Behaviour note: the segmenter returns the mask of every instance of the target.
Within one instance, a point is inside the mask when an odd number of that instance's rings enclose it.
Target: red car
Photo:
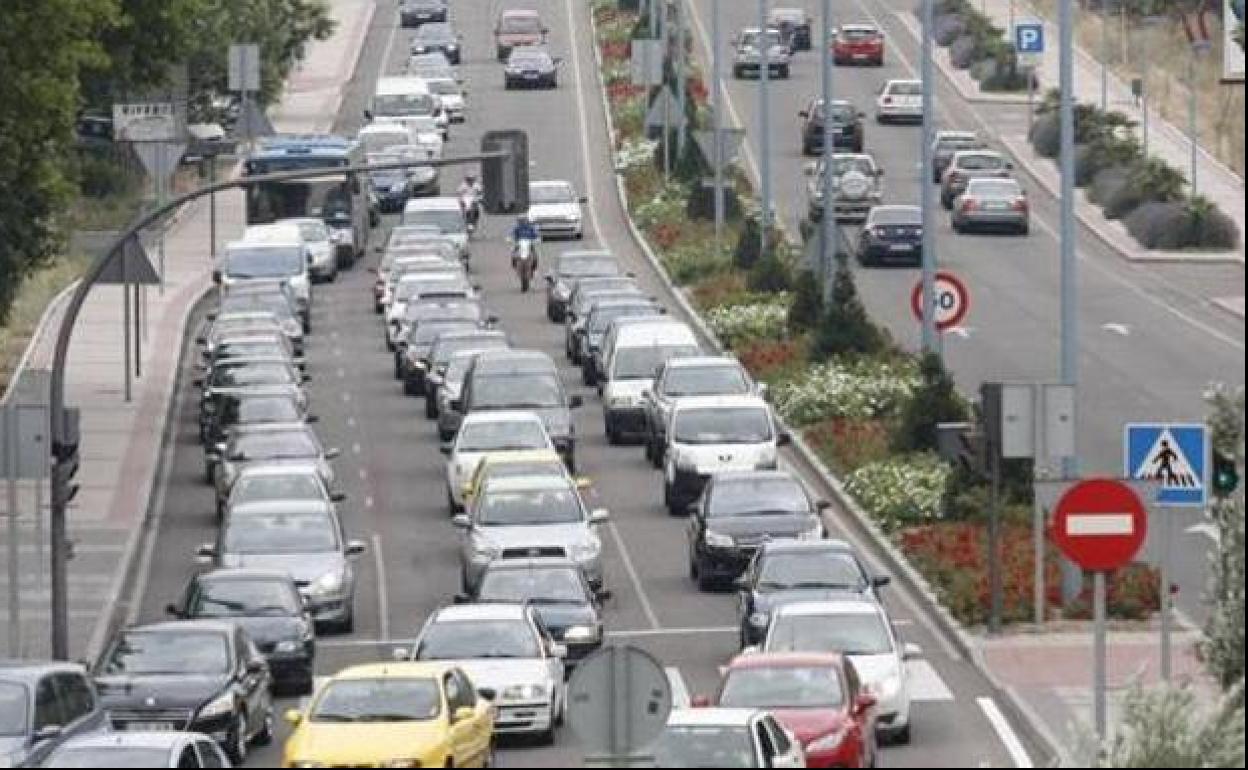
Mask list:
[[[879,67],[884,66],[885,56],[884,33],[875,25],[858,23],[846,25],[837,30],[833,43],[832,52],[835,64],[839,65],[860,64],[867,64]]]
[[[767,710],[802,743],[809,768],[859,768],[876,766],[877,753],[874,725],[875,697],[863,689],[852,663],[843,655],[832,653],[761,653],[738,656],[727,666],[715,702],[704,696],[693,699],[694,707],[757,708]]]

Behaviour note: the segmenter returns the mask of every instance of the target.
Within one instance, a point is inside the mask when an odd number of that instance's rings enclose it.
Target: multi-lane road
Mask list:
[[[1200,398],[1209,381],[1244,383],[1245,323],[1212,304],[1212,299],[1242,294],[1245,278],[1243,264],[1130,263],[1082,226],[1079,231],[1079,471],[1085,474],[1121,475],[1123,424],[1134,421],[1201,421],[1206,410]],[[958,273],[969,286],[973,305],[961,333],[944,335],[945,359],[965,393],[975,393],[983,381],[1057,381],[1059,374],[1059,253],[1057,201],[1035,180],[1022,175],[1034,208],[1031,236],[955,235],[944,212],[938,210],[937,250],[940,267]],[[886,32],[887,60],[884,68],[835,68],[833,93],[867,113],[865,149],[885,167],[885,202],[918,204],[926,171],[919,172],[921,130],[914,126],[879,126],[872,119],[878,87],[890,78],[918,78],[919,43],[900,17],[913,14],[913,0],[849,0],[833,3],[833,26],[857,22],[873,22]],[[730,49],[724,50],[728,118],[748,130],[746,168],[757,180],[764,151],[770,155],[778,215],[793,234],[806,209],[804,166],[811,160],[800,155],[798,112],[822,91],[818,55],[798,54],[789,80],[771,80],[769,100],[773,126],[771,147],[764,149],[760,143],[758,83],[754,80],[731,80]],[[858,287],[873,318],[885,324],[902,345],[917,350],[921,330],[911,315],[909,298],[918,270],[858,270]],[[983,137],[1027,135],[1027,105],[967,104],[943,77],[938,77],[934,95],[938,128],[979,131]],[[719,6],[725,39],[758,22],[757,3],[692,0],[695,49],[709,73],[713,7]],[[1199,619],[1207,573],[1206,538],[1187,536],[1176,549],[1181,608]],[[783,0],[771,4],[804,7],[817,21],[821,4],[818,0]],[[1199,510],[1183,514],[1177,532],[1201,520]],[[844,235],[851,241],[857,236],[849,227]]]
[[[387,658],[392,646],[416,632],[430,611],[450,600],[458,588],[457,535],[445,512],[443,464],[433,424],[425,420],[419,402],[401,394],[371,301],[370,261],[317,288],[314,327],[308,350],[312,402],[322,441],[343,451],[336,464],[340,485],[349,496],[342,508],[349,535],[367,541],[370,551],[360,562],[354,634],[320,639],[317,666],[321,676],[350,664]],[[609,640],[642,645],[663,660],[678,693],[710,693],[718,679],[718,669],[737,651],[736,600],[732,593],[700,594],[687,576],[683,521],[669,517],[662,505],[660,480],[636,447],[608,447],[598,401],[570,367],[563,373],[569,390],[585,393],[586,405],[576,414],[580,471],[593,478],[594,505],[609,508],[613,517],[605,535],[607,584],[615,594],[607,609]],[[556,54],[566,57],[561,86],[554,92],[505,92],[489,36],[500,3],[452,2],[453,18],[464,35],[470,98],[468,123],[454,127],[447,154],[474,152],[485,129],[522,128],[529,132],[533,178],[571,179],[589,197],[587,242],[615,252],[650,290],[674,308],[673,301],[629,236],[611,174],[609,144],[592,54],[587,3],[576,0],[540,2]],[[931,624],[931,608],[896,585],[886,589],[887,601],[903,636],[924,648],[924,659],[913,663],[913,739],[911,745],[886,748],[883,761],[896,766],[1012,766],[1041,751],[1003,719],[992,687]],[[175,443],[158,490],[162,497],[149,574],[136,589],[142,620],[157,620],[195,568],[194,547],[214,537],[212,490],[202,482],[202,457],[195,430],[195,393],[190,383],[196,352],[192,343],[184,349]],[[508,265],[503,237],[510,222],[492,218],[473,243],[473,272],[516,347],[541,349],[562,361],[562,331],[545,319],[541,294],[522,295]],[[393,2],[380,2],[364,55],[335,127],[350,134],[361,123],[364,103],[379,72],[399,73],[406,58],[408,33],[398,28]],[[552,747],[504,744],[499,760],[510,765],[558,766],[578,763],[580,753],[566,728]],[[1042,241],[1033,241],[1027,253],[990,242],[977,243],[975,255],[1032,263],[995,291],[1016,291],[1045,275]],[[1011,325],[1033,325],[1009,354],[1023,361],[1032,350],[1035,374],[1052,358],[1035,326],[1043,311],[1021,307]],[[869,134],[870,146],[889,136],[894,185],[905,186],[909,129]],[[864,278],[864,288],[875,307],[884,306],[906,276],[882,274]],[[795,115],[797,99],[817,83],[805,60],[776,108]],[[280,741],[252,755],[252,764],[270,767],[279,761]],[[834,510],[828,522],[834,535],[852,537]],[[453,190],[460,173],[447,171],[442,186]],[[870,89],[865,78],[853,95],[861,102]],[[871,563],[880,563],[868,543],[858,543]],[[796,170],[801,162],[785,149],[782,156]],[[828,496],[816,479],[807,479],[821,496]],[[746,92],[734,86],[734,97],[740,105]],[[949,345],[956,360],[971,357]],[[987,332],[971,340],[994,340]]]

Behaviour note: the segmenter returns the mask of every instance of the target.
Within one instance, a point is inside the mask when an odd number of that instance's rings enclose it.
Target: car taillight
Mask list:
[[[1014,200],[1012,206],[1013,210],[1020,212],[1026,212],[1028,209],[1028,203],[1026,199],[1021,197]]]
[[[879,239],[883,239],[886,234],[886,230],[882,227],[877,226],[872,228],[872,237]]]
[[[949,178],[952,183],[959,183],[963,181],[964,177],[960,172],[956,171],[951,171],[949,174]]]
[[[973,199],[968,198],[963,200],[961,207],[962,212],[965,213],[972,212],[978,208],[977,202]]]

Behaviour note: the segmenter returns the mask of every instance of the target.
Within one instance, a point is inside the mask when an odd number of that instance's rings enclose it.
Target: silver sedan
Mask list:
[[[1024,235],[1028,234],[1030,229],[1030,208],[1026,193],[1015,179],[979,178],[970,180],[965,191],[955,199],[951,216],[952,227],[957,232],[962,233],[974,230],[1002,230]]]

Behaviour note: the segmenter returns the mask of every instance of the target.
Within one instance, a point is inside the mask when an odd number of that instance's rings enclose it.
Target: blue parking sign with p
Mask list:
[[[1045,49],[1044,23],[1018,23],[1015,28],[1015,45],[1017,53],[1026,54],[1042,54]]]

